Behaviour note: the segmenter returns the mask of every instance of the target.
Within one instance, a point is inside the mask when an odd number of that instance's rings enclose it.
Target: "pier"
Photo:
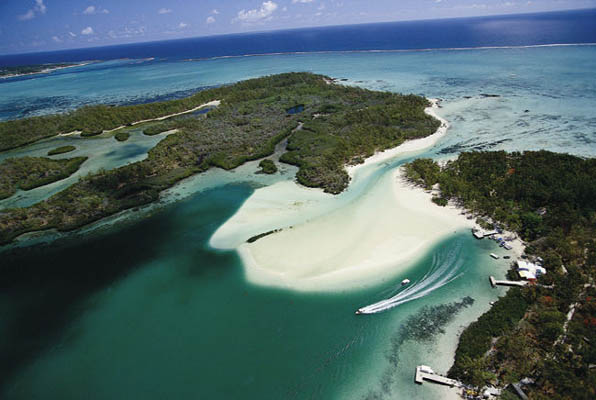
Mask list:
[[[498,234],[497,230],[488,232],[481,230],[473,230],[473,234],[475,238],[480,239]]]
[[[424,380],[445,385],[452,387],[457,386],[461,386],[461,383],[455,380],[436,374],[431,368],[427,366],[422,365],[416,367],[415,382],[419,384],[422,384]]]
[[[522,287],[527,285],[529,283],[526,281],[515,281],[501,280],[497,280],[492,276],[490,276],[489,279],[490,283],[493,288],[497,286],[497,285],[506,286],[515,286]]]

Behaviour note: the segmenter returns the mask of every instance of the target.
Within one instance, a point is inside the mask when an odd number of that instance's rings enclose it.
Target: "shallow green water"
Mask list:
[[[449,237],[409,270],[408,277],[415,280],[433,265],[446,264],[464,274],[459,279],[421,299],[407,303],[387,313],[370,316],[354,316],[356,308],[393,294],[399,281],[367,290],[330,294],[306,294],[253,286],[244,280],[242,267],[235,253],[212,251],[206,244],[213,231],[240,206],[253,189],[238,183],[199,193],[173,205],[140,222],[58,246],[5,256],[7,269],[13,269],[10,286],[4,287],[2,303],[6,310],[1,331],[2,354],[8,354],[2,373],[6,399],[33,398],[55,399],[76,398],[104,399],[123,398],[239,398],[248,399],[361,398],[370,392],[393,398],[436,398],[436,388],[415,386],[412,382],[414,365],[423,361],[442,368],[436,357],[438,335],[425,343],[400,340],[399,329],[404,320],[423,306],[456,301],[467,295],[476,299],[475,305],[460,312],[450,326],[470,312],[479,313],[497,293],[469,283],[485,277],[491,263],[481,245],[490,246],[490,242],[475,242],[470,235]],[[400,360],[396,367],[388,360],[397,348]],[[401,344],[391,352],[392,342]]]
[[[0,162],[8,158],[18,158],[27,156],[36,157],[47,157],[48,151],[63,146],[71,145],[77,147],[74,151],[49,157],[53,159],[59,159],[84,156],[88,158],[75,173],[68,177],[54,183],[26,191],[18,191],[15,195],[0,201],[0,209],[16,207],[26,207],[45,199],[77,182],[80,177],[104,169],[108,170],[145,159],[149,150],[166,137],[165,133],[152,136],[142,134],[142,128],[130,130],[131,135],[127,141],[123,142],[117,141],[112,134],[107,133],[100,136],[90,137],[82,137],[78,135],[53,137],[22,147],[6,151],[0,153]]]

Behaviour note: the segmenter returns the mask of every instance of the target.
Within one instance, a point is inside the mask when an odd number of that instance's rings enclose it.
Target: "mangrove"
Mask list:
[[[430,135],[439,127],[439,121],[423,112],[430,102],[419,96],[381,92],[326,83],[329,78],[309,73],[286,73],[239,82],[232,85],[204,90],[184,99],[130,106],[113,107],[100,105],[87,107],[68,113],[0,123],[0,142],[8,146],[22,144],[40,137],[80,129],[91,132],[113,128],[141,120],[186,110],[214,100],[220,100],[221,104],[206,114],[170,120],[164,123],[176,130],[150,150],[146,159],[109,171],[99,171],[82,178],[76,183],[46,200],[28,207],[4,210],[0,217],[0,243],[8,243],[22,233],[53,228],[62,231],[72,230],[118,212],[158,200],[160,192],[182,179],[215,167],[230,170],[250,160],[255,160],[272,155],[276,144],[288,137],[287,152],[281,156],[281,161],[298,166],[297,181],[307,186],[320,188],[329,193],[339,193],[347,187],[349,178],[343,167],[378,152],[399,145],[406,140]],[[297,104],[305,105],[301,113],[288,115],[287,110]],[[304,122],[304,129],[298,130],[299,122]],[[328,112],[319,116],[322,109]]]

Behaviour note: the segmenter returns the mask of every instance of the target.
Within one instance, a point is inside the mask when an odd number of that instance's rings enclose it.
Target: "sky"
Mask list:
[[[596,0],[264,0],[93,0],[89,1],[71,0],[0,0],[0,54],[10,54],[78,48],[235,33],[319,26],[492,15],[526,13],[587,8],[596,8]]]

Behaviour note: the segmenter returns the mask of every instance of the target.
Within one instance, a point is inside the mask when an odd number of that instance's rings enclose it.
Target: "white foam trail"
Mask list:
[[[438,254],[433,255],[431,267],[422,278],[392,297],[367,306],[363,307],[358,310],[358,314],[372,314],[382,312],[407,302],[423,297],[458,278],[463,274],[459,271],[463,263],[459,256],[461,249],[461,244],[449,252],[445,260]]]

